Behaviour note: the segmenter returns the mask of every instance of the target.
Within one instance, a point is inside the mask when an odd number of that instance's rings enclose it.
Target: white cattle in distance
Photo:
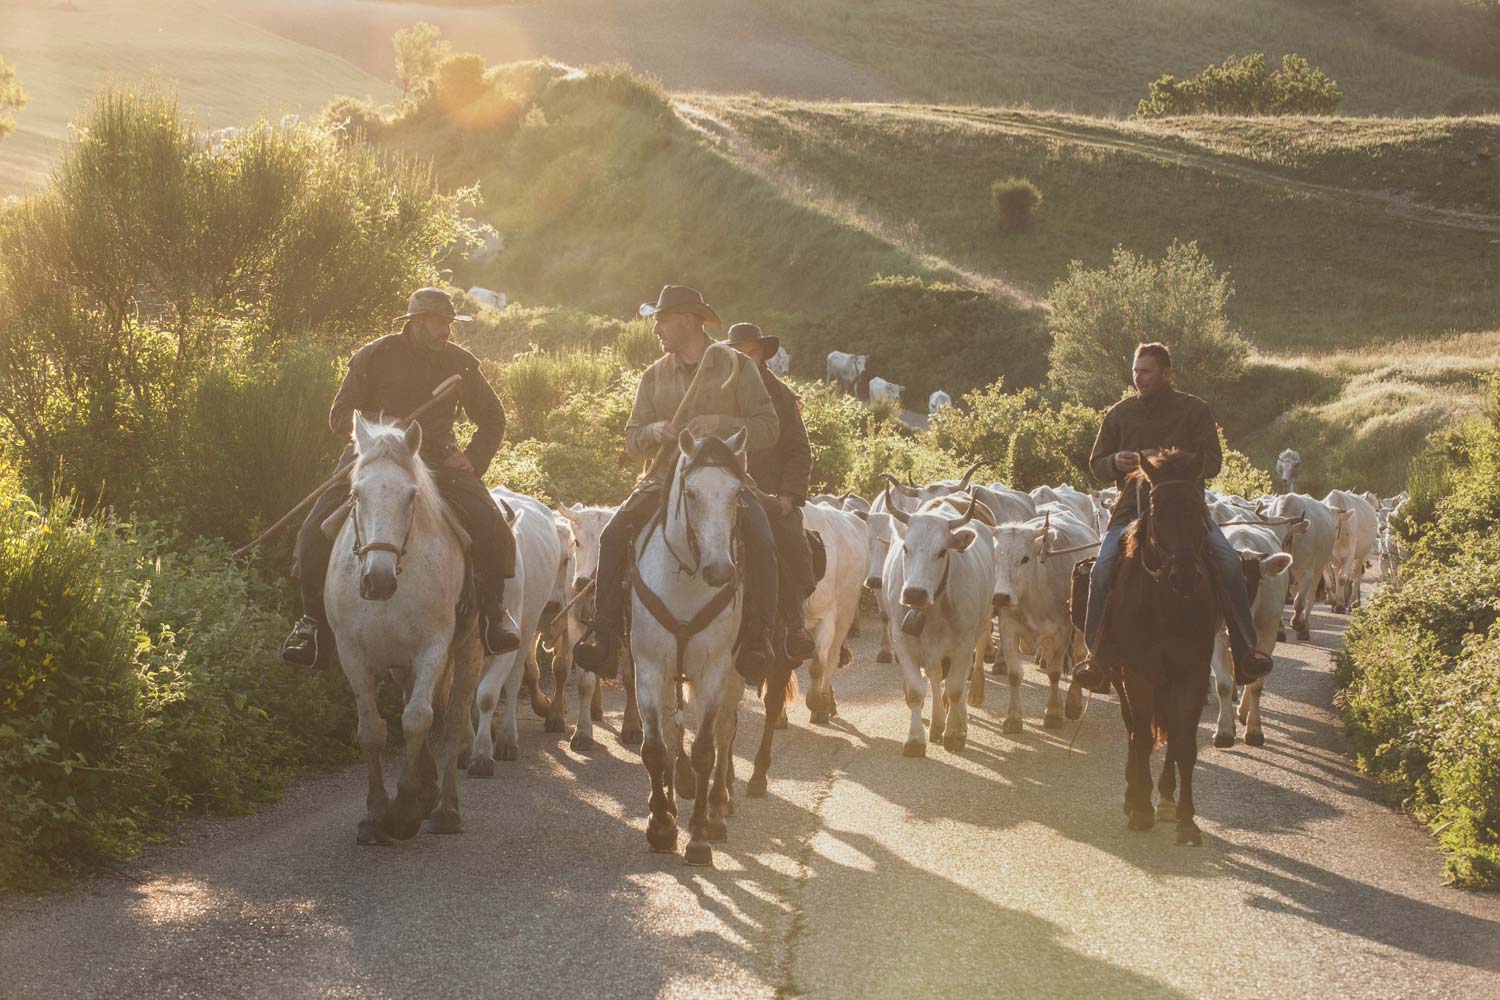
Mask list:
[[[1302,462],[1300,454],[1292,449],[1285,449],[1278,457],[1276,465],[1276,473],[1279,486],[1279,492],[1289,494],[1296,492],[1296,483],[1299,476]]]
[[[468,257],[471,262],[483,262],[494,258],[503,253],[506,248],[505,241],[494,227],[486,224],[478,227],[477,232],[482,234],[482,240],[479,246],[470,251]]]
[[[861,590],[866,574],[866,526],[856,514],[826,505],[810,504],[803,508],[804,525],[822,538],[826,555],[826,571],[804,604],[804,621],[815,645],[815,653],[808,666],[810,679],[806,700],[813,724],[827,724],[838,712],[832,684],[832,672],[853,660],[845,641],[858,614]]]
[[[1294,561],[1294,555],[1282,551],[1281,538],[1269,527],[1246,524],[1232,524],[1223,529],[1226,537],[1242,558],[1250,556],[1260,561],[1260,582],[1252,607],[1252,617],[1257,635],[1256,648],[1269,656],[1273,654],[1280,632],[1282,610],[1290,580],[1288,572]],[[1219,629],[1211,662],[1219,703],[1219,719],[1214,741],[1217,748],[1233,747],[1235,740],[1234,682],[1233,666],[1225,630]],[[1260,710],[1260,700],[1266,678],[1262,677],[1242,690],[1239,706],[1239,721],[1245,724],[1245,742],[1252,747],[1264,745],[1264,738]]]
[[[899,515],[907,521],[904,543],[890,546],[883,572],[883,600],[891,616],[892,647],[902,670],[903,692],[911,716],[903,754],[910,757],[926,756],[928,741],[940,741],[950,753],[964,750],[967,737],[967,697],[970,680],[982,670],[982,651],[990,625],[994,582],[993,529],[974,516],[981,506],[972,500],[956,500],[966,508],[962,514],[947,499],[932,501],[916,513]],[[900,620],[910,609],[928,612],[921,634],[911,635],[902,629]],[[933,698],[930,730],[924,733],[921,719],[929,682]]]
[[[280,130],[292,130],[297,128],[300,122],[300,115],[295,113],[289,113],[282,116],[279,123]]]
[[[504,293],[495,291],[478,285],[468,288],[466,294],[478,304],[494,308],[503,311],[508,307],[508,296]]]
[[[1398,577],[1399,569],[1403,556],[1400,539],[1391,526],[1390,521],[1392,510],[1382,506],[1377,511],[1377,532],[1376,551],[1381,561],[1381,580],[1386,583],[1394,583]]]
[[[1326,572],[1329,602],[1335,613],[1346,614],[1362,604],[1362,580],[1365,566],[1375,547],[1378,529],[1375,506],[1362,496],[1341,490],[1333,490],[1323,500],[1339,520],[1332,561]]]
[[[1002,730],[1009,735],[1023,731],[1021,694],[1024,672],[1021,656],[1022,645],[1034,652],[1038,666],[1048,675],[1050,689],[1043,721],[1044,729],[1060,728],[1064,722],[1059,689],[1062,670],[1071,657],[1075,663],[1087,655],[1082,636],[1073,626],[1069,612],[1072,573],[1075,564],[1098,553],[1095,547],[1049,557],[1051,550],[1078,548],[1099,541],[1092,524],[1079,521],[1064,505],[1051,503],[1036,516],[1022,523],[1001,523],[995,530],[995,579],[993,605],[999,617],[999,657],[1005,664],[1009,690],[1009,704]]]
[[[929,396],[929,416],[934,416],[943,408],[952,406],[952,399],[944,390],[936,390]]]
[[[837,351],[833,351],[828,354],[826,361],[826,381],[837,384],[842,390],[851,395],[855,395],[855,386],[864,374],[868,361],[868,355],[858,355]]]
[[[243,129],[236,126],[225,126],[211,131],[204,137],[211,156],[220,156],[225,152],[228,145],[243,134]]]
[[[869,399],[872,403],[878,399],[890,399],[899,405],[905,386],[897,384],[876,376],[871,379],[869,385]]]
[[[1290,584],[1294,595],[1291,625],[1298,639],[1305,641],[1310,640],[1310,617],[1319,582],[1333,556],[1339,518],[1322,502],[1304,494],[1283,494],[1272,501],[1264,513],[1267,520],[1301,519],[1299,523],[1283,524],[1272,526],[1283,549],[1293,556]]]
[[[784,346],[778,346],[778,350],[767,360],[766,365],[771,372],[779,377],[784,378],[789,374],[790,357]]]

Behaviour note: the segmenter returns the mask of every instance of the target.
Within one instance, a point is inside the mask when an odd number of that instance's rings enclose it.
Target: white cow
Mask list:
[[[784,346],[778,346],[778,350],[766,362],[767,367],[771,372],[779,377],[785,378],[789,374],[790,362],[790,357]]]
[[[855,386],[864,374],[868,361],[868,355],[858,355],[837,351],[828,353],[826,361],[826,381],[837,384],[848,394],[853,395],[855,391]]]
[[[883,570],[883,596],[892,616],[892,645],[902,670],[905,699],[910,712],[910,725],[903,752],[907,756],[925,756],[929,738],[954,753],[965,749],[967,734],[967,694],[971,677],[982,669],[981,650],[989,627],[994,576],[993,529],[972,518],[979,505],[971,502],[962,516],[943,501],[934,501],[915,514],[892,515],[907,522],[904,543],[891,546]],[[913,610],[926,612],[926,622],[918,635],[909,634],[901,627],[904,616]],[[922,730],[922,711],[925,701],[924,672],[932,687],[933,701],[930,734]]]
[[[1291,626],[1299,640],[1310,640],[1310,617],[1318,585],[1332,557],[1337,533],[1338,517],[1322,502],[1303,494],[1283,494],[1275,499],[1265,510],[1266,519],[1303,518],[1298,524],[1277,525],[1273,528],[1284,550],[1292,555],[1291,586],[1295,595]]]
[[[1042,486],[1032,490],[1030,494],[1040,510],[1044,504],[1051,502],[1059,504],[1071,511],[1081,523],[1097,525],[1097,515],[1093,499],[1090,494],[1078,491],[1067,485],[1055,487]]]
[[[1289,494],[1296,492],[1296,483],[1299,478],[1302,460],[1299,453],[1291,449],[1285,449],[1278,457],[1276,465],[1276,473],[1281,492]]]
[[[863,586],[874,594],[881,621],[881,644],[876,656],[876,662],[883,664],[893,662],[889,615],[884,602],[884,567],[891,548],[904,538],[905,525],[892,516],[879,496],[869,512],[855,512],[866,525],[866,576]]]
[[[831,680],[834,670],[848,663],[846,641],[850,628],[858,614],[861,587],[866,575],[866,525],[856,514],[826,506],[810,504],[803,508],[804,523],[807,529],[817,532],[823,542],[827,558],[825,573],[804,605],[805,624],[814,641],[815,653],[809,664],[810,685],[805,699],[813,724],[825,724],[838,713]]]
[[[575,505],[557,508],[556,513],[567,529],[568,555],[568,575],[564,605],[571,601],[593,582],[596,575],[602,533],[616,509]],[[572,648],[582,639],[593,616],[594,598],[591,594],[572,603],[565,615],[549,631],[553,637],[554,651],[552,665],[554,691],[548,704],[547,731],[561,733],[566,729],[567,683],[572,673]],[[578,725],[570,744],[576,752],[594,749],[593,723],[602,719],[597,677],[589,671],[578,670],[576,680]]]
[[[952,399],[944,390],[936,390],[929,396],[929,416],[934,416],[943,408],[952,406]]]
[[[234,126],[226,126],[213,130],[207,134],[206,139],[210,155],[218,156],[224,153],[228,145],[242,135],[244,129]]]
[[[1270,527],[1242,524],[1225,527],[1224,532],[1229,541],[1242,556],[1255,556],[1260,562],[1260,582],[1252,608],[1252,616],[1257,635],[1256,648],[1269,656],[1273,654],[1281,625],[1281,616],[1289,583],[1289,571],[1295,556],[1282,551],[1280,536]],[[1217,748],[1233,747],[1235,741],[1234,676],[1226,629],[1221,628],[1218,632],[1211,662],[1219,700],[1219,719],[1214,741]],[[1264,741],[1260,711],[1260,700],[1266,677],[1262,677],[1244,689],[1239,706],[1239,718],[1246,726],[1245,742],[1252,746],[1262,746]]]
[[[1029,494],[1008,487],[1001,483],[993,483],[986,486],[976,486],[971,492],[992,511],[998,523],[1018,523],[1029,519],[1036,514],[1036,504]]]
[[[1009,685],[1009,703],[1003,731],[1012,734],[1022,732],[1021,692],[1024,673],[1021,657],[1022,644],[1035,651],[1037,663],[1048,674],[1050,691],[1042,726],[1049,729],[1062,727],[1063,717],[1059,687],[1062,670],[1070,655],[1078,662],[1088,654],[1081,634],[1074,628],[1068,611],[1073,567],[1082,560],[1097,554],[1097,548],[1049,556],[1050,551],[1097,543],[1097,533],[1062,507],[1060,512],[1038,516],[1022,523],[1002,524],[995,529],[995,579],[993,601],[1000,623],[999,650],[1004,661]]]
[[[1382,507],[1377,510],[1377,531],[1376,552],[1381,558],[1381,579],[1387,583],[1395,583],[1403,556],[1400,538],[1389,523],[1393,510]]]
[[[503,311],[508,306],[508,298],[506,294],[476,285],[469,288],[465,294],[479,304]]]
[[[877,376],[871,379],[869,385],[869,400],[873,402],[878,399],[890,399],[899,405],[905,386],[894,383]]]
[[[503,509],[514,513],[513,529],[517,545],[515,577],[506,586],[505,607],[518,626],[521,647],[515,651],[485,658],[484,671],[474,699],[478,717],[467,768],[471,776],[488,777],[494,774],[494,760],[518,760],[518,736],[516,712],[527,659],[532,658],[544,609],[559,598],[563,589],[565,554],[552,510],[533,498],[498,487],[490,492]],[[504,702],[498,745],[494,736],[496,709]]]
[[[1362,581],[1365,565],[1374,549],[1378,529],[1375,506],[1363,497],[1343,490],[1333,490],[1323,500],[1339,519],[1332,561],[1327,574],[1329,578],[1329,601],[1335,613],[1347,613],[1362,603]],[[1339,512],[1349,512],[1342,517]]]

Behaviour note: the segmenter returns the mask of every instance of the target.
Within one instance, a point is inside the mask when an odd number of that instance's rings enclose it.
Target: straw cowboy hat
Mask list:
[[[689,287],[677,285],[668,285],[663,287],[655,304],[643,303],[639,309],[639,315],[648,318],[662,314],[685,312],[698,316],[707,324],[717,325],[721,324],[720,316],[705,302],[701,293]]]
[[[392,322],[403,322],[421,315],[432,315],[452,320],[465,322],[473,320],[471,316],[456,314],[450,293],[438,288],[429,287],[419,289],[410,295],[407,312],[403,315],[396,317]]]

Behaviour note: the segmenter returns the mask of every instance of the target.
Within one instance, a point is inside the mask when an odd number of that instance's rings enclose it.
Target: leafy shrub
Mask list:
[[[1041,190],[1027,177],[1009,177],[994,181],[991,191],[991,206],[1000,225],[1007,230],[1018,230],[1026,228],[1033,222],[1036,213],[1043,201]]]
[[[1128,380],[1134,351],[1140,342],[1161,341],[1172,351],[1175,382],[1186,391],[1211,398],[1243,373],[1250,345],[1230,324],[1223,309],[1233,291],[1227,276],[1219,273],[1194,243],[1174,242],[1160,261],[1152,261],[1117,246],[1108,269],[1088,269],[1079,261],[1072,262],[1067,276],[1054,285],[1050,295],[1052,336],[1049,382],[1071,400],[1097,408],[1117,401],[1123,384]]]
[[[514,436],[521,438],[534,437],[540,432],[547,416],[563,397],[558,368],[553,359],[539,351],[514,357],[502,370],[502,392],[507,405],[510,426],[514,426]]]
[[[1139,102],[1134,117],[1145,119],[1198,114],[1253,115],[1332,114],[1344,96],[1336,83],[1300,56],[1288,54],[1283,57],[1281,69],[1273,72],[1267,69],[1264,54],[1257,53],[1242,57],[1231,56],[1218,66],[1209,66],[1194,77],[1180,80],[1168,73],[1150,83],[1148,96]]]
[[[801,414],[808,433],[813,463],[810,489],[814,492],[841,492],[848,479],[860,446],[859,431],[867,419],[862,404],[829,384],[796,382],[792,385],[800,395],[802,404]]]
[[[955,406],[942,409],[930,419],[927,435],[934,445],[950,453],[976,461],[983,461],[995,471],[997,480],[1010,481],[1009,451],[1016,428],[1027,411],[1039,405],[1039,397],[1034,388],[1006,394],[1002,378],[989,385],[966,393]]]
[[[3,138],[14,129],[15,123],[13,118],[3,112],[20,108],[29,100],[15,78],[14,69],[0,60],[0,138]]]
[[[1081,489],[1089,489],[1093,479],[1088,470],[1088,457],[1098,433],[1101,417],[1098,411],[1074,404],[1065,404],[1056,410],[1041,406],[1024,413],[1015,425],[1007,454],[1008,484],[1015,488],[1029,490],[1042,485],[1068,484]]]
[[[451,53],[451,44],[441,37],[441,30],[430,22],[420,21],[407,28],[399,30],[392,36],[397,77],[403,88],[403,96],[415,96],[421,94],[437,72],[438,67]]]
[[[651,326],[645,322],[633,322],[622,328],[615,341],[615,350],[624,369],[635,371],[643,370],[659,358],[662,354],[661,342],[652,331]]]

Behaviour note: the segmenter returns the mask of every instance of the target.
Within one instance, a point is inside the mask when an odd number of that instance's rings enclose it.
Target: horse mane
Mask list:
[[[1173,447],[1142,457],[1142,464],[1126,475],[1125,489],[1150,488],[1154,477],[1156,482],[1186,481],[1195,478],[1201,470],[1201,453]],[[1123,556],[1128,559],[1134,558],[1146,541],[1146,511],[1139,510],[1135,519],[1130,525],[1123,539]],[[1150,464],[1151,474],[1144,467]]]
[[[360,450],[356,443],[356,458],[350,474],[351,482],[363,468],[378,461],[389,460],[395,462],[411,476],[416,486],[418,497],[442,510],[443,501],[431,472],[419,455],[413,455],[406,447],[404,430],[391,423],[367,422],[366,427],[370,441],[369,451]]]

